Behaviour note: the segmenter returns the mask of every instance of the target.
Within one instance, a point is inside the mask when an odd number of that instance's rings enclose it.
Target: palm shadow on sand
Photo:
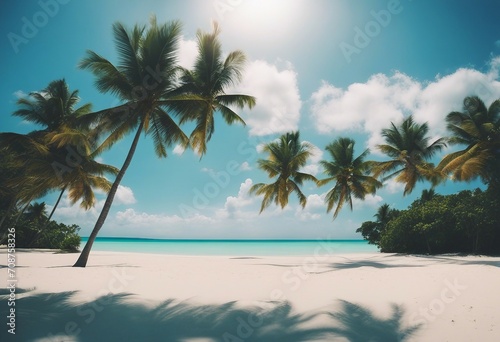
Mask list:
[[[150,306],[137,302],[137,296],[129,294],[112,294],[98,298],[91,302],[79,303],[75,299],[76,292],[63,292],[55,294],[40,293],[19,297],[16,302],[16,334],[14,340],[5,327],[0,333],[0,340],[5,341],[106,341],[162,341],[183,342],[200,341],[263,342],[328,341],[403,341],[416,331],[418,327],[404,328],[403,323],[404,309],[395,306],[392,316],[387,319],[376,318],[367,308],[342,300],[334,309],[314,314],[297,314],[288,302],[271,302],[259,307],[242,307],[236,301],[218,305],[202,305],[186,301],[169,300]],[[1,317],[7,317],[8,309],[6,304],[0,308]],[[5,303],[6,296],[1,296],[0,300]]]

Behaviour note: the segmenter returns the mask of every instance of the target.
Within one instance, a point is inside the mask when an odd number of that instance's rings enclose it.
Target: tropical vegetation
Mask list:
[[[44,202],[40,203],[35,202],[29,205],[23,213],[16,211],[9,218],[7,223],[10,229],[14,228],[15,240],[15,244],[16,248],[33,248],[56,249],[71,252],[77,252],[80,245],[80,238],[79,233],[80,227],[76,225],[67,225],[63,223],[59,223],[53,220],[49,220],[46,211],[46,206]],[[6,213],[0,211],[1,216]]]
[[[72,204],[79,203],[84,210],[96,205],[95,191],[105,193],[107,197],[87,242],[74,266],[85,267],[93,244],[108,215],[119,186],[133,158],[142,135],[152,138],[155,154],[160,158],[167,157],[167,150],[175,145],[192,149],[202,158],[207,152],[208,144],[214,133],[217,114],[228,124],[246,124],[237,111],[255,106],[257,100],[251,95],[230,92],[241,79],[246,59],[242,51],[223,52],[219,37],[221,28],[215,23],[211,32],[197,31],[198,55],[192,68],[182,68],[178,61],[178,43],[181,36],[181,22],[175,21],[159,24],[154,16],[148,25],[139,25],[129,28],[118,22],[112,26],[117,58],[114,62],[89,49],[78,67],[92,73],[99,93],[115,95],[119,105],[94,112],[90,103],[80,104],[79,92],[70,88],[64,79],[53,80],[45,88],[18,99],[18,108],[12,115],[35,125],[38,129],[27,134],[0,132],[0,235],[4,234],[6,227],[15,227],[22,246],[76,249],[78,227],[59,224],[50,220],[65,193]],[[352,210],[354,199],[363,200],[372,195],[391,179],[404,185],[403,196],[411,194],[419,182],[430,182],[431,188],[405,210],[396,210],[385,204],[378,209],[374,221],[365,221],[357,231],[371,243],[379,246],[382,251],[424,253],[464,252],[471,253],[498,253],[500,223],[497,211],[500,192],[500,99],[487,106],[477,95],[464,98],[462,111],[452,111],[445,117],[449,135],[431,140],[428,123],[417,123],[411,114],[400,122],[392,122],[380,132],[385,142],[375,148],[384,155],[384,160],[368,160],[370,150],[366,149],[361,154],[355,154],[355,140],[347,137],[336,137],[324,148],[329,158],[320,162],[323,179],[306,170],[316,147],[310,142],[301,141],[299,131],[288,132],[263,145],[262,150],[266,157],[257,161],[258,166],[272,181],[253,185],[249,192],[262,198],[260,213],[273,204],[283,209],[288,205],[291,195],[295,195],[302,209],[308,202],[302,188],[308,180],[318,187],[333,184],[322,196],[329,214],[333,209],[333,219],[337,218],[345,204]],[[447,196],[436,194],[434,186],[449,179],[468,182],[479,178],[488,189],[462,192]],[[132,141],[121,168],[100,163],[97,157],[128,135],[132,135]],[[45,203],[33,202],[56,190],[60,194],[47,216]],[[435,156],[449,146],[457,146],[458,150],[448,153],[438,162]],[[184,132],[185,125],[193,129],[189,134]]]
[[[136,25],[129,30],[120,23],[113,24],[113,31],[118,54],[118,62],[116,66],[93,51],[87,51],[87,57],[80,62],[80,68],[90,70],[96,78],[96,86],[100,92],[115,94],[124,104],[93,114],[99,117],[98,126],[101,131],[109,134],[98,150],[107,149],[130,132],[135,132],[133,140],[126,158],[111,187],[99,217],[79,258],[74,266],[85,267],[92,246],[107,217],[119,185],[134,156],[141,134],[152,136],[155,152],[158,157],[167,157],[167,147],[175,143],[185,147],[189,145],[202,156],[206,151],[206,143],[211,137],[214,130],[214,112],[219,111],[227,123],[244,122],[241,118],[228,107],[232,105],[239,108],[252,107],[255,103],[255,99],[248,95],[224,93],[228,87],[239,80],[245,59],[243,53],[239,51],[233,52],[223,59],[218,37],[219,31],[215,24],[213,34],[198,33],[198,48],[199,54],[193,71],[180,69],[177,63],[177,45],[181,32],[181,24],[176,21],[160,25],[153,16],[148,27]],[[182,130],[179,123],[194,121],[196,126],[189,138]],[[173,119],[178,118],[179,124]]]
[[[418,198],[405,210],[390,209],[388,205],[380,207],[376,216],[377,220],[364,222],[358,230],[369,243],[377,245],[382,252],[428,254],[455,253],[500,254],[500,214],[498,210],[500,203],[499,196],[490,190],[484,191],[478,189],[474,190],[465,190],[455,194],[445,196],[436,194],[429,199]],[[380,218],[382,212],[385,219]]]

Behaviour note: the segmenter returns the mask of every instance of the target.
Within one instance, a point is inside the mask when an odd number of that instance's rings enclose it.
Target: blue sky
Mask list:
[[[221,40],[224,51],[243,50],[248,59],[243,81],[232,90],[257,96],[257,107],[240,112],[248,126],[228,126],[219,118],[206,156],[201,159],[190,151],[180,154],[178,149],[172,148],[167,159],[156,159],[150,139],[143,136],[133,161],[123,180],[114,204],[100,235],[169,238],[308,238],[361,238],[355,231],[363,221],[370,220],[379,206],[385,202],[402,210],[430,185],[421,182],[411,195],[403,197],[402,186],[391,181],[363,202],[355,201],[352,213],[346,206],[335,222],[327,212],[322,198],[329,188],[306,183],[303,188],[309,204],[302,211],[294,198],[285,210],[271,207],[259,216],[260,199],[247,194],[251,184],[269,181],[256,167],[259,145],[274,139],[284,132],[300,129],[302,139],[315,145],[317,149],[306,170],[323,178],[318,161],[329,157],[322,152],[327,144],[342,135],[355,138],[357,155],[367,148],[372,150],[371,159],[384,160],[375,147],[381,141],[380,130],[412,113],[418,122],[429,122],[432,138],[446,135],[444,118],[451,110],[459,110],[464,96],[479,95],[488,105],[500,96],[500,42],[498,16],[500,5],[496,0],[469,1],[393,0],[370,1],[280,0],[99,1],[57,0],[26,1],[2,0],[0,12],[0,100],[2,104],[0,131],[28,132],[38,128],[10,115],[16,108],[16,98],[44,88],[52,80],[65,78],[72,89],[79,89],[82,103],[92,102],[95,111],[118,104],[112,96],[101,94],[94,88],[91,72],[77,69],[88,48],[116,62],[111,26],[117,20],[129,26],[146,22],[153,13],[160,22],[179,20],[183,23],[183,38],[179,48],[180,63],[189,68],[196,54],[194,39],[197,29],[210,30],[212,20],[217,20],[222,28]],[[100,194],[96,207],[86,212],[64,200],[54,217],[57,221],[80,224],[82,237],[88,235],[103,204],[104,195]],[[132,140],[128,137],[101,156],[103,162],[120,167]],[[435,190],[444,194],[481,186],[480,182],[456,183],[449,181]],[[50,208],[57,196],[53,193],[43,199]]]

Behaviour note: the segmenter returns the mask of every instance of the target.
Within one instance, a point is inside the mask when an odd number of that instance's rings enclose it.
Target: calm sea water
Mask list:
[[[364,253],[375,253],[379,251],[376,246],[368,244],[365,240],[174,240],[152,239],[126,238],[116,238],[98,237],[95,242],[92,249],[96,251],[112,251],[180,255],[220,255],[243,256],[267,256],[296,255],[296,256],[320,254],[320,255],[331,254]],[[83,237],[81,247],[82,248],[88,239]]]

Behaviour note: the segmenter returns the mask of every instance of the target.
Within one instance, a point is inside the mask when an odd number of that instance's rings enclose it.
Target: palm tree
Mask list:
[[[96,77],[96,86],[100,92],[116,94],[124,103],[120,106],[94,113],[101,118],[98,126],[101,131],[111,132],[98,149],[100,151],[110,147],[130,132],[136,131],[127,156],[111,188],[99,217],[79,258],[73,266],[85,268],[92,245],[108,214],[118,187],[133,157],[141,134],[150,135],[153,140],[156,154],[160,157],[167,157],[166,148],[174,143],[179,143],[185,147],[189,144],[189,139],[172,118],[169,112],[179,116],[181,122],[197,119],[205,111],[199,110],[197,106],[206,107],[206,103],[210,103],[209,113],[219,109],[224,114],[223,105],[248,103],[249,99],[227,98],[223,96],[225,88],[233,82],[238,74],[240,64],[236,63],[233,69],[226,70],[222,76],[216,73],[221,70],[208,68],[205,71],[214,73],[210,75],[196,75],[195,80],[220,79],[214,83],[219,88],[210,94],[198,94],[196,89],[188,87],[179,89],[176,56],[177,43],[180,37],[180,23],[176,21],[159,26],[153,16],[148,28],[136,25],[130,31],[120,23],[113,24],[113,31],[119,57],[119,63],[116,67],[111,62],[92,51],[88,51],[87,57],[82,60],[79,67],[91,70]],[[205,152],[198,138],[191,138],[200,154]],[[200,56],[196,65],[202,65],[201,61],[211,56]],[[219,46],[218,40],[214,39],[215,46]],[[210,63],[219,62],[217,58]]]
[[[436,193],[434,189],[432,188],[430,189],[425,189],[423,190],[420,198],[420,202],[423,203],[432,200],[436,195]]]
[[[273,202],[277,205],[280,205],[282,209],[288,204],[289,196],[292,192],[295,192],[302,207],[305,207],[307,200],[306,196],[301,191],[299,186],[306,180],[317,181],[314,176],[306,173],[300,172],[300,169],[305,166],[309,157],[310,157],[313,146],[306,142],[300,142],[299,131],[284,134],[276,141],[269,143],[264,146],[263,151],[269,153],[268,159],[258,159],[258,167],[267,173],[270,178],[278,177],[275,181],[269,184],[259,183],[252,186],[250,190],[250,194],[264,195],[260,211],[261,212]]]
[[[87,210],[95,204],[94,187],[107,192],[112,184],[103,175],[108,174],[114,175],[119,171],[112,166],[99,163],[94,160],[96,153],[92,154],[91,150],[95,145],[90,125],[95,118],[89,114],[91,109],[91,104],[87,103],[79,107],[76,107],[80,100],[78,96],[78,90],[70,91],[69,87],[64,79],[53,81],[40,92],[32,92],[29,97],[18,99],[19,109],[12,114],[28,121],[43,126],[42,130],[31,132],[28,136],[12,133],[3,134],[6,139],[10,139],[10,145],[14,139],[24,149],[23,154],[26,161],[24,176],[13,179],[20,184],[26,184],[26,177],[33,178],[34,186],[24,187],[23,191],[27,193],[29,199],[32,194],[35,198],[46,191],[56,188],[60,189],[60,194],[47,220],[49,222],[65,191],[69,189],[70,200],[73,204],[82,198],[81,207]]]
[[[335,181],[334,187],[326,194],[325,201],[327,204],[327,212],[330,212],[335,204],[338,203],[333,216],[334,220],[342,208],[344,203],[348,203],[352,211],[353,208],[352,196],[359,199],[364,199],[366,195],[375,193],[377,188],[383,186],[377,179],[369,175],[371,162],[364,160],[369,153],[367,148],[359,157],[354,157],[354,148],[355,142],[353,139],[340,137],[326,147],[333,161],[321,161],[324,171],[328,176],[328,178],[318,181],[319,186]]]
[[[453,179],[461,181],[470,181],[478,177],[486,184],[493,186],[500,186],[500,99],[494,101],[488,109],[482,100],[476,96],[472,96],[464,98],[463,107],[463,112],[452,112],[448,114],[446,118],[448,130],[453,134],[448,140],[450,144],[457,145],[466,145],[465,149],[451,153],[445,156],[438,165],[438,169],[447,174],[451,174]]]
[[[383,227],[385,227],[390,220],[397,214],[397,210],[393,209],[390,208],[389,204],[385,203],[378,208],[377,212],[374,216],[376,219],[376,223]]]
[[[50,186],[46,186],[35,173],[31,173],[29,169],[40,156],[47,156],[49,152],[48,147],[40,143],[34,139],[31,133],[27,135],[12,133],[0,133],[0,145],[2,152],[2,171],[0,177],[0,193],[2,196],[2,200],[8,200],[7,204],[4,208],[3,216],[0,222],[0,232],[3,232],[3,228],[8,218],[15,209],[19,207],[24,208],[19,210],[20,214],[13,220],[16,221],[28,206],[30,202],[36,198],[44,196],[50,190]],[[54,176],[53,169],[50,175]]]
[[[182,69],[181,80],[183,84],[178,91],[186,95],[184,100],[174,101],[175,107],[181,115],[180,124],[189,121],[196,121],[196,126],[190,136],[191,146],[202,155],[206,153],[206,144],[210,139],[214,131],[214,113],[219,111],[226,123],[231,124],[238,122],[245,125],[244,120],[229,107],[236,107],[242,109],[247,106],[251,109],[255,104],[255,97],[239,94],[226,94],[226,89],[237,81],[241,80],[242,71],[246,58],[243,52],[238,50],[231,52],[224,60],[218,36],[220,32],[218,24],[214,23],[212,33],[197,32],[198,55],[193,70]]]
[[[64,129],[83,130],[89,131],[88,123],[85,119],[87,114],[91,112],[91,104],[87,103],[77,108],[74,107],[79,103],[78,90],[70,91],[69,87],[64,79],[52,81],[46,88],[39,92],[33,92],[26,98],[20,98],[17,103],[21,107],[12,114],[18,116],[27,121],[43,126],[43,133],[54,133],[52,132],[62,133]]]
[[[382,130],[382,134],[387,144],[377,145],[378,149],[392,159],[388,161],[372,163],[374,178],[390,173],[382,179],[384,181],[390,178],[394,177],[397,182],[405,184],[404,195],[411,193],[415,186],[417,181],[426,180],[431,181],[434,185],[441,180],[440,173],[436,171],[433,164],[427,161],[446,146],[445,139],[440,138],[429,144],[429,137],[427,136],[429,129],[427,124],[418,124],[413,121],[413,117],[411,115],[398,126],[391,122],[391,128]]]
[[[45,219],[46,219],[46,206],[45,202],[40,202],[42,203],[36,203],[30,204],[26,211],[27,219],[31,221],[34,221],[39,222]]]
[[[395,209],[391,209],[388,204],[383,204],[378,208],[377,212],[374,216],[376,219],[376,221],[369,221],[363,222],[361,227],[356,230],[357,233],[361,233],[364,239],[368,240],[369,243],[379,245],[380,243],[381,236],[385,230],[388,223],[399,214],[399,211]]]

